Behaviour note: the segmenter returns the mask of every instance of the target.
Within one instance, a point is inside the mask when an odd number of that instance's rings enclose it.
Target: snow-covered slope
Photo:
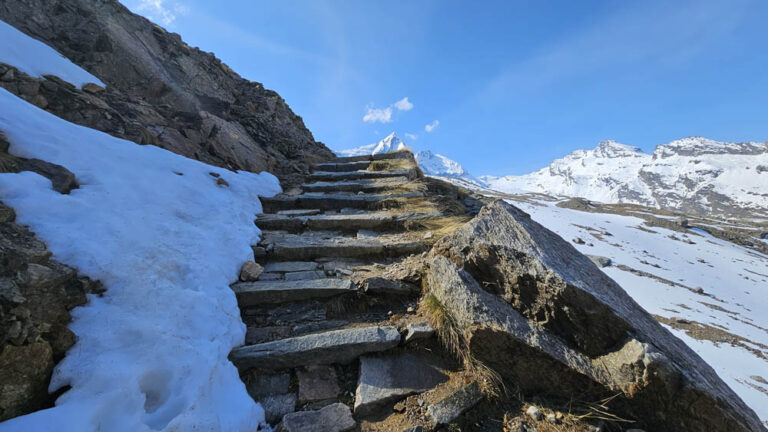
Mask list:
[[[236,279],[241,264],[254,256],[249,245],[257,243],[260,232],[253,223],[254,215],[262,211],[258,196],[271,196],[280,191],[277,179],[270,174],[237,173],[191,160],[153,146],[143,146],[61,120],[0,88],[0,129],[7,137],[12,155],[40,159],[63,166],[75,174],[80,187],[65,195],[52,190],[50,180],[31,172],[0,174],[0,200],[14,208],[19,222],[29,226],[47,245],[57,260],[77,268],[81,273],[103,282],[107,290],[102,297],[90,297],[87,305],[74,309],[70,326],[78,339],[54,372],[50,391],[70,386],[52,408],[3,422],[2,431],[45,431],[258,430],[264,419],[263,409],[252,400],[227,356],[233,347],[243,344],[245,331],[230,283]],[[63,60],[54,50],[37,47],[33,54],[42,71],[79,83],[92,80],[86,72]]]
[[[644,225],[644,219],[618,214],[586,212],[556,206],[554,202],[528,195],[509,201],[530,214],[532,218],[569,241],[578,237],[585,242],[572,243],[582,253],[610,258],[613,264],[601,269],[619,283],[641,306],[656,316],[712,366],[717,372],[764,421],[768,421],[768,314],[768,256],[714,237],[696,228],[683,232]]]
[[[606,203],[634,203],[662,209],[671,209],[702,214],[711,212],[729,215],[746,215],[754,211],[768,212],[768,143],[728,143],[693,137],[658,146],[652,155],[646,154],[636,148],[610,141],[603,141],[593,150],[578,150],[551,163],[548,167],[528,175],[499,177],[480,177],[490,188],[508,193],[531,192],[583,198]]]
[[[352,156],[371,155],[375,154],[386,153],[403,149],[405,145],[401,139],[393,132],[377,143],[365,145],[352,149],[336,151],[339,156]]]

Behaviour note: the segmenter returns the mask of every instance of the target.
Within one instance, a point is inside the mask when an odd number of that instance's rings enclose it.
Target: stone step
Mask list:
[[[335,330],[294,337],[260,344],[244,346],[234,349],[230,354],[229,358],[237,367],[243,370],[254,368],[265,369],[285,369],[308,365],[347,364],[364,354],[385,351],[395,347],[400,343],[401,337],[397,329],[393,326],[368,326]]]
[[[269,214],[262,215],[255,221],[261,230],[277,230],[293,232],[298,232],[306,229],[315,231],[322,230],[356,231],[361,229],[370,230],[383,230],[395,228],[397,216],[387,212],[372,212],[359,214],[342,214],[320,215],[305,217],[291,217]]]
[[[343,163],[364,161],[368,161],[392,159],[404,159],[413,158],[413,153],[406,151],[398,151],[396,152],[382,153],[374,155],[348,156],[350,157],[338,157],[330,160],[329,162],[334,163]]]
[[[414,179],[419,175],[415,169],[404,169],[402,170],[372,171],[362,170],[347,172],[317,172],[311,173],[308,177],[309,180],[314,181],[335,181],[354,180],[399,177],[405,177],[409,179]]]
[[[357,291],[357,287],[349,280],[330,278],[325,279],[291,280],[244,282],[238,282],[231,286],[236,294],[239,305],[243,307],[296,301],[333,296]]]
[[[419,253],[427,249],[423,242],[406,239],[401,235],[382,235],[374,237],[365,237],[361,238],[344,236],[337,232],[321,231],[311,231],[300,234],[294,234],[281,231],[263,231],[263,238],[262,243],[273,245],[268,253],[268,257],[279,260],[310,260],[323,257],[334,258],[368,258],[397,257],[405,255]]]
[[[337,172],[347,172],[351,171],[364,170],[368,168],[372,161],[364,161],[342,162],[341,163],[335,162],[319,163],[314,165],[314,171]]]
[[[352,194],[343,194],[339,193],[335,194],[311,193],[293,196],[280,196],[265,198],[261,198],[264,213],[270,213],[292,209],[307,209],[338,210],[347,208],[354,209],[375,209],[380,202],[388,199],[399,198],[421,198],[425,195],[420,192],[413,192],[401,194],[388,194],[374,195],[362,194],[358,195]]]
[[[301,188],[307,192],[354,192],[375,193],[390,190],[410,181],[406,176],[397,176],[395,177],[390,177],[374,179],[365,179],[350,181],[320,181],[312,183],[303,184]]]

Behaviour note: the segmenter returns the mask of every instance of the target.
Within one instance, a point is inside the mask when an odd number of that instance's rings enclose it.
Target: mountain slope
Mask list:
[[[213,55],[189,46],[176,34],[170,33],[128,10],[116,0],[72,0],[65,2],[45,0],[10,0],[0,3],[0,19],[48,45],[107,84],[106,89],[97,86],[81,91],[53,78],[32,80],[20,74],[5,74],[0,85],[28,101],[67,120],[142,144],[153,144],[182,155],[226,168],[273,172],[285,182],[298,173],[306,173],[309,163],[328,159],[333,154],[322,144],[316,142],[300,117],[295,114],[278,94],[241,77]]]
[[[563,158],[555,160],[548,167],[528,175],[499,177],[481,177],[490,188],[504,192],[535,192],[561,196],[580,197],[606,203],[633,203],[661,209],[676,210],[698,214],[716,213],[724,215],[745,216],[768,213],[768,145],[759,143],[729,143],[695,137],[675,141],[657,147],[652,155],[646,154],[636,148],[610,141],[601,142],[594,150],[577,150]]]

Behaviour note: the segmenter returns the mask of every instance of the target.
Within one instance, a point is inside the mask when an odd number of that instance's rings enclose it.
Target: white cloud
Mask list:
[[[145,16],[151,20],[159,23],[165,26],[170,26],[176,20],[177,16],[186,15],[189,11],[188,7],[180,2],[172,0],[131,0],[125,2],[127,6],[136,12]]]
[[[392,121],[392,107],[382,108],[373,108],[369,106],[366,113],[363,118],[363,121],[367,123],[376,123],[374,122],[388,123]]]
[[[408,99],[408,97],[404,97],[403,99],[397,101],[385,108],[374,108],[371,106],[366,106],[366,113],[363,118],[363,122],[372,123],[379,122],[384,123],[388,123],[392,121],[392,115],[394,110],[403,111],[410,111],[415,106]]]
[[[393,106],[397,109],[403,111],[407,111],[412,109],[414,105],[408,100],[408,97],[404,97],[404,98],[394,103]]]
[[[425,131],[429,133],[431,132],[438,127],[440,123],[439,122],[438,120],[435,120],[431,123],[424,126]]]
[[[409,133],[405,133],[406,138],[407,138],[411,140],[417,140],[418,138],[418,136],[414,134]]]

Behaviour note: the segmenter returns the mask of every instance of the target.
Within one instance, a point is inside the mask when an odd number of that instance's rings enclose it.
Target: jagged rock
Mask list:
[[[411,323],[406,326],[406,330],[405,341],[407,343],[416,340],[425,339],[433,336],[435,332],[434,328],[430,324],[426,322],[419,322],[417,323]]]
[[[429,290],[467,333],[468,348],[475,357],[523,390],[568,397],[573,394],[621,392],[615,403],[616,412],[637,419],[639,426],[654,430],[723,431],[760,431],[762,426],[756,416],[698,355],[659,324],[612,280],[567,242],[532,220],[527,214],[502,201],[496,201],[484,207],[476,218],[438,242],[431,255],[427,277]]]
[[[389,403],[409,395],[426,391],[447,380],[448,377],[435,367],[414,355],[406,353],[379,357],[367,356],[360,357],[360,370],[354,408],[355,414],[364,416]]]
[[[542,412],[536,407],[536,406],[530,405],[526,411],[526,414],[533,419],[537,421],[540,421],[544,416]]]
[[[241,281],[247,282],[254,281],[258,280],[264,269],[262,266],[252,261],[246,261],[243,265],[240,272],[239,279]]]
[[[586,255],[594,264],[601,268],[607,267],[612,265],[612,260],[609,258],[601,256],[593,255]]]
[[[341,403],[336,403],[315,411],[302,411],[286,415],[283,419],[281,426],[278,430],[286,432],[344,432],[352,429],[357,425],[348,406]]]
[[[288,414],[295,412],[297,397],[295,393],[289,393],[291,394],[273,395],[266,396],[258,400],[265,412],[265,419],[271,424],[277,423]]]
[[[265,369],[277,369],[311,365],[320,365],[337,363],[342,364],[348,363],[363,354],[384,351],[397,346],[400,341],[400,335],[395,327],[386,327],[372,326],[367,327],[336,330],[285,339],[261,344],[245,346],[234,349],[230,355],[230,359],[240,368],[248,369],[254,367]]]
[[[340,390],[337,375],[335,369],[329,366],[316,365],[314,366],[308,366],[304,368],[299,368],[296,372],[299,384],[299,401],[303,403],[326,400],[334,398],[339,394]]]
[[[433,425],[437,426],[451,423],[462,414],[476,405],[483,397],[480,387],[476,381],[460,389],[427,408],[427,412]]]

